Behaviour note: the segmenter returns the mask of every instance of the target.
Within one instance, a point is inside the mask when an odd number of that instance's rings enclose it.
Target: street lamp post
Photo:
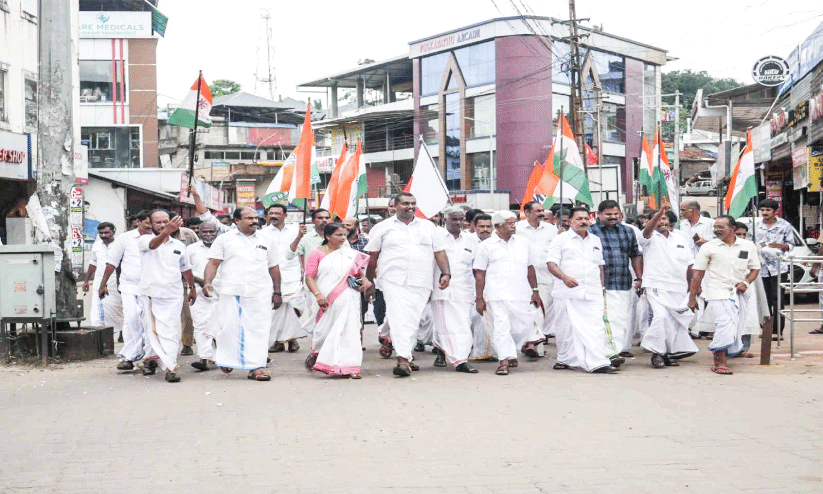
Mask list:
[[[489,190],[490,194],[494,193],[496,187],[494,158],[493,154],[494,148],[493,141],[494,137],[494,133],[492,132],[493,124],[489,122],[473,118],[464,116],[463,119],[489,125],[490,129],[489,140],[489,156],[490,162],[489,166],[490,180]],[[489,201],[493,200],[491,196]]]

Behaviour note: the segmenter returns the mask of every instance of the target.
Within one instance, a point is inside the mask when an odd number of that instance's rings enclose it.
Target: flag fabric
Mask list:
[[[152,32],[158,34],[162,37],[164,37],[168,21],[168,17],[167,17],[156,9],[152,10]]]
[[[367,192],[367,182],[365,162],[360,141],[358,138],[354,154],[347,161],[343,168],[341,169],[334,197],[332,199],[332,208],[331,212],[343,219],[350,217],[356,217],[358,213],[358,201],[360,197]]]
[[[671,206],[673,210],[678,210],[678,205],[676,193],[677,189],[675,183],[675,178],[673,173],[665,151],[662,136],[658,129],[655,135],[655,144],[652,153],[652,157],[653,173],[651,177],[651,184],[648,190],[650,195],[650,207],[653,209],[659,208],[661,197],[668,196]]]
[[[269,185],[263,200],[264,207],[267,208],[276,203],[283,203],[291,202],[289,194],[292,189],[294,170],[296,159],[295,154],[291,153],[281,167],[275,177]]]
[[[521,202],[520,212],[523,213],[524,211],[525,204],[533,200],[534,200],[534,191],[543,173],[543,166],[535,161],[533,169],[528,179],[523,198]]]
[[[563,114],[561,116],[556,137],[544,167],[554,175],[564,182],[557,187],[557,203],[560,199],[559,195],[561,186],[564,200],[568,198],[578,202],[582,202],[593,208],[593,202],[581,155],[568,122]]]
[[[321,209],[325,209],[331,212],[333,211],[333,207],[332,200],[336,192],[339,177],[341,169],[348,159],[348,146],[347,142],[344,142],[340,155],[336,161],[335,167],[332,171],[327,189],[320,206]]]
[[[731,176],[730,181],[725,199],[725,207],[730,215],[738,219],[744,213],[752,198],[756,196],[757,190],[751,132],[747,130],[747,143],[742,155],[740,157]]]
[[[637,180],[639,184],[646,187],[648,193],[651,193],[650,186],[651,188],[653,169],[652,158],[653,150],[646,137],[645,132],[642,136],[642,146],[639,165],[638,176]]]
[[[598,164],[599,158],[598,156],[586,142],[586,164],[589,166]]]
[[[172,114],[169,118],[168,124],[194,129],[195,125],[195,111],[198,107],[197,113],[198,127],[208,128],[212,126],[212,121],[209,115],[212,107],[213,100],[210,88],[201,74],[182,101],[180,105]],[[198,81],[200,86],[198,99]]]
[[[425,218],[431,217],[437,214],[448,204],[449,200],[447,189],[434,162],[431,157],[421,137],[420,151],[411,177],[404,191],[410,193],[415,196],[417,205],[417,216]]]
[[[294,198],[303,199],[309,199],[311,196],[311,181],[313,154],[315,143],[311,123],[311,111],[310,104],[307,104],[307,108],[301,133],[300,139],[294,153],[296,157],[294,176]]]

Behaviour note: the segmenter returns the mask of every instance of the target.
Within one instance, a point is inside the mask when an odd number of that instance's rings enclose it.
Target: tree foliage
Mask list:
[[[689,69],[683,71],[674,71],[662,74],[662,94],[671,94],[679,90],[681,94],[680,99],[680,133],[686,132],[686,119],[690,114],[693,101],[698,90],[703,88],[703,94],[706,95],[728,90],[741,86],[741,83],[731,78],[714,78],[705,71],[695,72]],[[673,141],[675,125],[673,121],[661,122],[661,132],[664,140]],[[664,98],[664,103],[673,104],[673,97]]]
[[[222,79],[217,79],[219,80],[214,80],[210,86],[210,89],[213,97],[217,97],[222,96],[233,94],[238,92],[243,88],[240,84],[234,81],[230,80]]]

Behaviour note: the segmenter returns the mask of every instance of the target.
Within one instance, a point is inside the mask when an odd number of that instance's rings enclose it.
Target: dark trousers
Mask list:
[[[780,275],[781,276],[773,275],[775,276],[762,277],[768,305],[771,314],[773,318],[777,318],[778,302],[778,296],[783,296],[783,290],[779,288],[779,282],[788,282],[788,272]],[[780,320],[780,327],[781,333],[785,325],[785,318],[781,317]],[[776,334],[778,330],[776,323],[772,332]]]
[[[377,325],[379,326],[383,324],[386,312],[386,304],[381,290],[375,290],[375,299],[373,303],[373,310]],[[368,309],[368,303],[365,294],[361,294],[361,315],[365,315]]]

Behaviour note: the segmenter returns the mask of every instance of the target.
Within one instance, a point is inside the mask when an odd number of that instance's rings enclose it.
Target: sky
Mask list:
[[[271,11],[273,57],[278,94],[304,100],[308,97],[326,99],[325,93],[297,92],[298,84],[356,67],[358,59],[369,58],[379,61],[409,52],[408,42],[431,36],[496,17],[517,15],[514,5],[523,13],[567,19],[568,0],[416,0],[409,2],[388,2],[384,0],[350,0],[346,2],[323,0],[282,1],[242,0],[162,0],[158,7],[169,19],[166,35],[158,44],[158,98],[160,106],[179,102],[202,69],[207,81],[229,79],[239,82],[247,92],[255,93],[255,73],[259,59],[261,73],[265,71],[266,42],[261,17],[264,8]],[[605,32],[668,50],[669,56],[679,59],[664,66],[663,71],[683,70],[706,71],[714,77],[731,77],[745,84],[752,84],[751,70],[756,60],[769,55],[785,57],[823,21],[823,3],[806,0],[694,0],[686,2],[660,4],[652,2],[601,0],[577,0],[577,18],[590,18],[589,26],[602,25]],[[268,86],[262,82],[255,94],[268,97]]]

